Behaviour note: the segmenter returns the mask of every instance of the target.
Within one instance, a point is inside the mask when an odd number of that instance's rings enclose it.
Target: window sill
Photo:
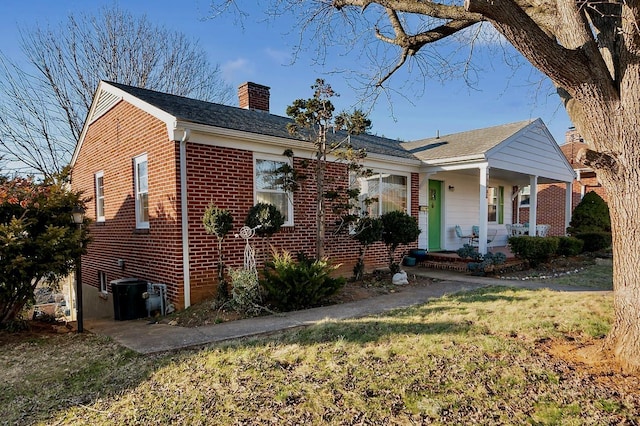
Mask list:
[[[134,234],[138,234],[143,235],[151,233],[149,232],[151,231],[147,228],[135,228],[133,232]]]

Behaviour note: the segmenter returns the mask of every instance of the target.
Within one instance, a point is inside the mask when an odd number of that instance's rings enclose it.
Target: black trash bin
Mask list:
[[[115,320],[130,320],[147,317],[147,312],[145,300],[142,295],[147,291],[147,282],[136,278],[125,278],[116,280],[110,282],[113,294],[114,310],[114,314]]]

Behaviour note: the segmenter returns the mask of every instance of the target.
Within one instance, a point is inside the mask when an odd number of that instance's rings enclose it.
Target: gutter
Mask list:
[[[190,299],[190,263],[189,244],[188,221],[187,191],[186,154],[186,145],[190,136],[190,129],[185,128],[184,133],[180,141],[180,149],[179,153],[181,201],[181,220],[182,234],[183,268],[184,296],[184,309],[189,308],[191,304]]]

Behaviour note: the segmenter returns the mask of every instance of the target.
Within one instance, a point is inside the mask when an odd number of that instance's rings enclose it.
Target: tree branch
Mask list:
[[[559,44],[549,35],[518,5],[512,0],[465,0],[465,7],[468,11],[482,14],[486,18],[524,55],[535,67],[551,78],[556,86],[562,87],[573,96],[576,94],[573,89],[577,87],[592,86],[594,94],[597,98],[610,100],[620,98],[602,58],[588,41],[584,45],[571,49],[566,48]],[[609,81],[608,88],[602,81]]]
[[[363,11],[372,4],[377,4],[387,9],[392,9],[398,12],[402,12],[430,16],[435,18],[456,20],[473,21],[478,22],[482,20],[481,14],[468,11],[459,6],[446,5],[430,1],[405,1],[407,0],[385,1],[357,0],[333,0],[332,6],[338,10],[348,6],[360,7]]]
[[[587,148],[581,148],[576,155],[576,160],[581,163],[595,170],[606,170],[609,174],[609,172],[614,175],[618,174],[619,168],[618,163],[614,157],[608,154],[600,152],[597,152]]]

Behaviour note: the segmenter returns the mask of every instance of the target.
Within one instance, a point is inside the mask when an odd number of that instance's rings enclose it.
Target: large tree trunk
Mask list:
[[[545,28],[534,21],[532,17],[513,0],[466,0],[465,6],[468,11],[482,14],[536,67],[550,78],[556,86],[570,117],[590,149],[589,164],[596,172],[608,195],[613,235],[615,320],[606,342],[626,371],[640,372],[640,258],[640,157],[640,37],[635,18],[637,5],[633,3],[610,3],[611,9],[605,14],[588,11],[571,2],[556,1],[556,24]],[[596,41],[593,35],[595,30],[599,34]]]
[[[625,162],[624,167],[617,167],[621,170],[615,180],[604,179],[603,183],[608,195],[613,235],[613,274],[615,319],[607,339],[607,347],[612,350],[624,370],[630,372],[640,372],[640,249],[640,198],[640,166],[636,152],[640,152],[640,138],[636,137],[635,141],[626,144],[626,149],[618,158]],[[634,134],[640,124],[634,122],[625,124]]]

